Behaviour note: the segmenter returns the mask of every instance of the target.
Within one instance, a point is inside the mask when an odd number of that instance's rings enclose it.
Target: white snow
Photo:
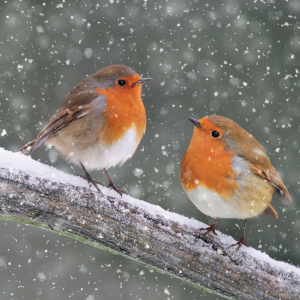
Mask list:
[[[56,182],[64,184],[69,184],[78,186],[88,188],[87,182],[78,176],[67,174],[52,167],[41,163],[31,158],[20,153],[13,153],[0,147],[0,177],[9,177],[7,170],[14,176],[18,176],[21,172],[29,175],[29,183],[33,184],[38,180],[34,178],[47,179],[47,182]],[[261,269],[268,268],[269,265],[277,269],[277,274],[284,274],[293,272],[300,277],[300,269],[287,263],[274,260],[267,255],[251,247],[246,247],[242,246],[238,252],[229,246],[236,242],[232,237],[217,231],[218,235],[214,238],[219,240],[224,245],[223,249],[230,254],[231,258],[242,261],[246,271],[254,265],[261,264]],[[169,220],[176,222],[191,233],[191,238],[193,240],[192,233],[200,228],[207,227],[207,225],[194,219],[187,218],[176,213],[170,212],[165,210],[159,206],[151,204],[141,200],[130,197],[129,195],[123,194],[122,197],[113,190],[101,186],[100,188],[104,195],[113,197],[119,200],[123,208],[125,202],[132,206],[137,207],[137,211],[146,211],[148,216],[159,217],[167,222]],[[196,250],[203,245],[207,246],[206,251],[211,251],[215,252],[210,245],[199,240],[199,242],[192,242],[191,248]],[[107,203],[106,199],[99,196],[99,205]],[[39,279],[43,280],[44,276],[39,274]],[[217,253],[222,254],[224,250],[220,249]],[[147,227],[139,229],[146,231],[149,229]],[[98,194],[93,186],[91,190]],[[167,230],[172,231],[171,226]],[[256,264],[252,264],[255,259]]]
[[[143,169],[137,168],[135,168],[133,172],[133,173],[136,177],[140,178],[144,173]]]
[[[64,173],[51,166],[45,165],[33,159],[29,156],[26,156],[18,152],[14,153],[6,150],[0,147],[0,169],[3,168],[8,169],[12,174],[17,175],[21,172],[29,174],[33,177],[41,178],[42,179],[46,179],[52,182],[57,182],[65,184],[71,184],[84,187],[89,187],[86,181],[78,176],[76,176]]]
[[[41,272],[38,273],[38,278],[41,282],[42,281],[46,280],[46,276],[45,273]]]
[[[92,48],[86,48],[84,51],[84,53],[86,57],[87,59],[88,57],[88,59],[92,57],[93,52]]]
[[[4,257],[0,257],[0,268],[6,267],[6,258],[3,256]]]

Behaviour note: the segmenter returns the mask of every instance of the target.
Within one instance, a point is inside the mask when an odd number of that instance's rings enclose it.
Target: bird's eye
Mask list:
[[[220,133],[217,131],[212,131],[211,136],[212,134],[212,137],[216,138],[220,136]]]
[[[121,86],[125,86],[126,85],[126,81],[122,80],[118,80],[118,84]]]

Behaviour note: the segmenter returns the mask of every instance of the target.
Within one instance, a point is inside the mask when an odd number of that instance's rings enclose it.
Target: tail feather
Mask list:
[[[36,140],[33,140],[29,142],[19,149],[18,152],[20,152],[25,155],[30,155],[30,152],[34,144],[35,144]]]
[[[38,151],[45,143],[49,136],[47,136],[42,139],[38,138],[28,143],[19,149],[18,151],[26,155],[31,155]]]
[[[273,219],[278,219],[278,214],[274,208],[270,203],[269,206],[264,210],[263,214],[267,215],[268,216]]]

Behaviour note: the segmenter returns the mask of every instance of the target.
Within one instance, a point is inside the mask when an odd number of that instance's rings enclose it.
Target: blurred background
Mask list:
[[[300,4],[299,0],[281,1],[196,0],[192,1],[176,0],[156,1],[126,0],[55,0],[51,1],[14,0],[1,2],[0,10],[0,146],[14,152],[36,136],[73,86],[87,76],[110,64],[126,64],[145,77],[152,77],[153,81],[143,87],[143,98],[148,120],[146,133],[134,157],[122,166],[108,170],[115,184],[133,196],[186,216],[210,224],[214,221],[198,211],[183,192],[179,178],[180,162],[192,136],[193,126],[186,117],[201,118],[206,115],[217,114],[231,118],[252,134],[265,147],[273,165],[278,170],[289,190],[293,201],[291,206],[284,206],[274,195],[273,205],[279,214],[279,219],[275,221],[263,216],[250,219],[247,224],[247,243],[276,259],[299,266],[300,207],[299,202],[299,154],[300,98],[299,94],[300,46]],[[0,221],[0,299],[142,299],[223,299],[191,287],[165,275],[154,272],[131,261],[48,231],[8,221]],[[68,164],[53,150],[42,149],[32,157],[70,174],[82,174],[80,169]],[[238,240],[242,233],[243,220],[219,220],[218,229]],[[94,179],[107,182],[101,170],[90,173]]]

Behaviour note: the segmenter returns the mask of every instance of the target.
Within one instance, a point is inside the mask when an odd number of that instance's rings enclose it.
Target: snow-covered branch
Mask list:
[[[0,215],[6,219],[13,219],[17,221],[55,230],[96,246],[125,256],[157,270],[168,274],[195,286],[230,298],[243,299],[299,299],[300,291],[300,269],[283,262],[277,262],[266,255],[252,248],[243,247],[238,251],[229,247],[235,241],[230,237],[218,232],[218,236],[208,235],[205,240],[194,238],[193,233],[205,224],[164,210],[160,207],[123,195],[122,199],[117,193],[102,187],[103,197],[95,191],[89,189],[87,183],[81,178],[61,172],[52,167],[44,165],[30,158],[18,153],[13,153],[0,148],[0,198],[1,204]]]

